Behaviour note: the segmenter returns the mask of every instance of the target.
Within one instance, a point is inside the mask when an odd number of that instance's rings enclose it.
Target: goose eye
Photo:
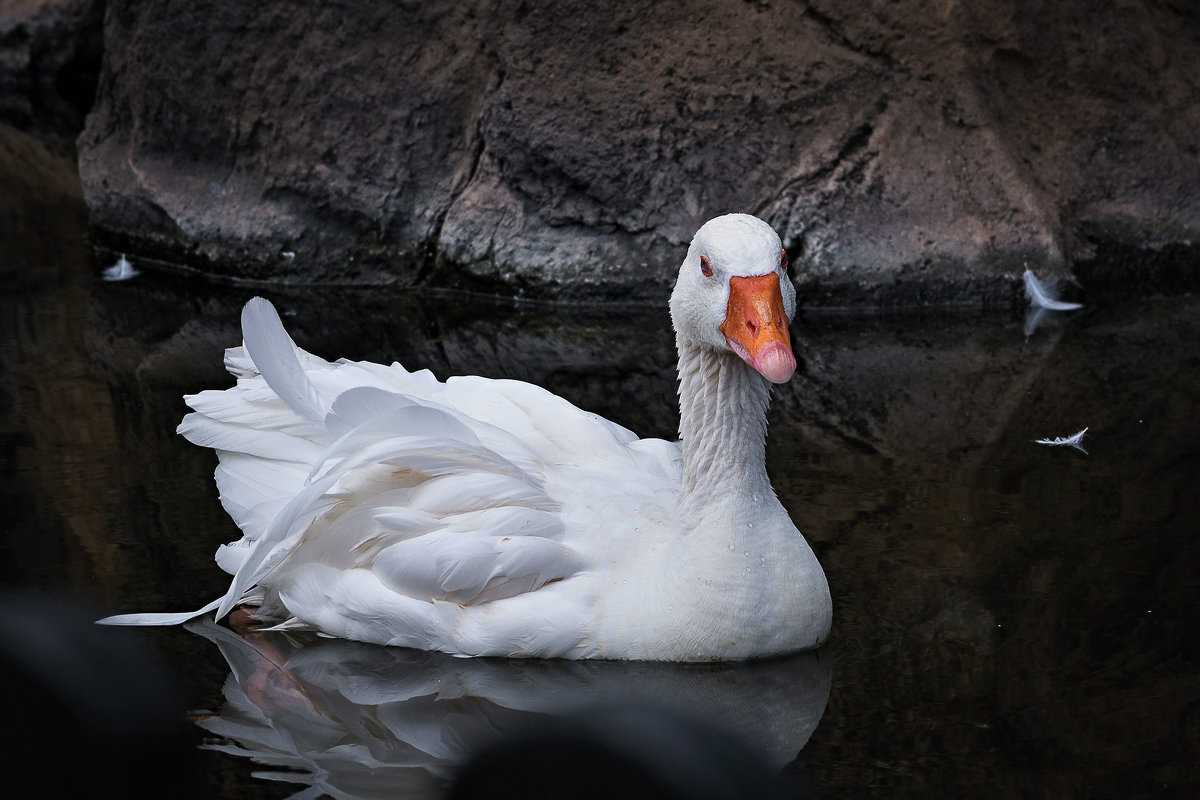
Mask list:
[[[700,258],[702,274],[706,277],[713,277],[713,270],[707,257],[702,255]]]
[[[789,262],[786,250],[782,250],[780,260],[780,267],[786,274],[789,264]]]

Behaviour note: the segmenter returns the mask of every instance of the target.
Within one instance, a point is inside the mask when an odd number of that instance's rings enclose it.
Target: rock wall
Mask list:
[[[1025,263],[1059,278],[1074,278],[1088,295],[1195,288],[1200,282],[1200,11],[1183,0],[956,3],[671,1],[649,4],[524,2],[262,3],[111,0],[105,23],[105,56],[96,105],[78,142],[83,186],[99,244],[223,279],[249,282],[432,285],[568,299],[663,299],[691,234],[706,218],[732,210],[755,212],[777,227],[792,255],[802,302],[812,304],[1009,303]]]

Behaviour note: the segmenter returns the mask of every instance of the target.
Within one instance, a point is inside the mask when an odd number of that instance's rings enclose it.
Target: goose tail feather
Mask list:
[[[118,626],[168,626],[180,624],[207,613],[217,608],[222,598],[218,598],[200,609],[192,612],[164,613],[133,613],[109,616],[98,620],[98,624]]]
[[[325,412],[315,387],[306,376],[297,356],[297,347],[286,331],[274,306],[264,298],[256,297],[246,303],[241,316],[241,321],[245,350],[270,388],[300,416],[317,422],[324,418]]]

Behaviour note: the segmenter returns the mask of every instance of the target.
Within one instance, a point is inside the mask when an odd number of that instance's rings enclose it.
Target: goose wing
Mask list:
[[[521,382],[462,377],[440,382],[429,372],[363,362],[327,362],[295,346],[269,302],[255,298],[243,312],[244,345],[226,351],[226,367],[238,380],[232,389],[206,391],[185,398],[192,409],[178,429],[190,441],[218,452],[216,481],[224,507],[242,531],[242,539],[219,548],[216,561],[234,577],[224,597],[188,614],[134,614],[106,619],[114,624],[172,624],[214,609],[220,617],[242,601],[261,605],[260,616],[281,620],[280,626],[314,628],[346,638],[459,652],[557,654],[578,646],[589,612],[585,577],[595,568],[595,535],[605,533],[604,552],[617,550],[625,528],[610,512],[588,522],[587,503],[611,510],[615,504],[669,507],[671,486],[678,486],[678,446],[658,440],[645,440],[538,387]]]

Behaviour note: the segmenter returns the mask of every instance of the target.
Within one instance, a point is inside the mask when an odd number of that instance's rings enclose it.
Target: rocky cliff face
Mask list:
[[[99,243],[223,279],[303,283],[435,285],[571,299],[665,297],[687,241],[705,219],[734,209],[758,214],[776,226],[791,252],[802,303],[1010,303],[1024,265],[1081,283],[1085,293],[1194,288],[1200,271],[1200,14],[1187,2],[1001,2],[986,4],[895,2],[664,2],[651,4],[522,2],[321,3],[317,4],[111,0],[105,24],[105,57],[97,103],[78,142],[83,185]]]

